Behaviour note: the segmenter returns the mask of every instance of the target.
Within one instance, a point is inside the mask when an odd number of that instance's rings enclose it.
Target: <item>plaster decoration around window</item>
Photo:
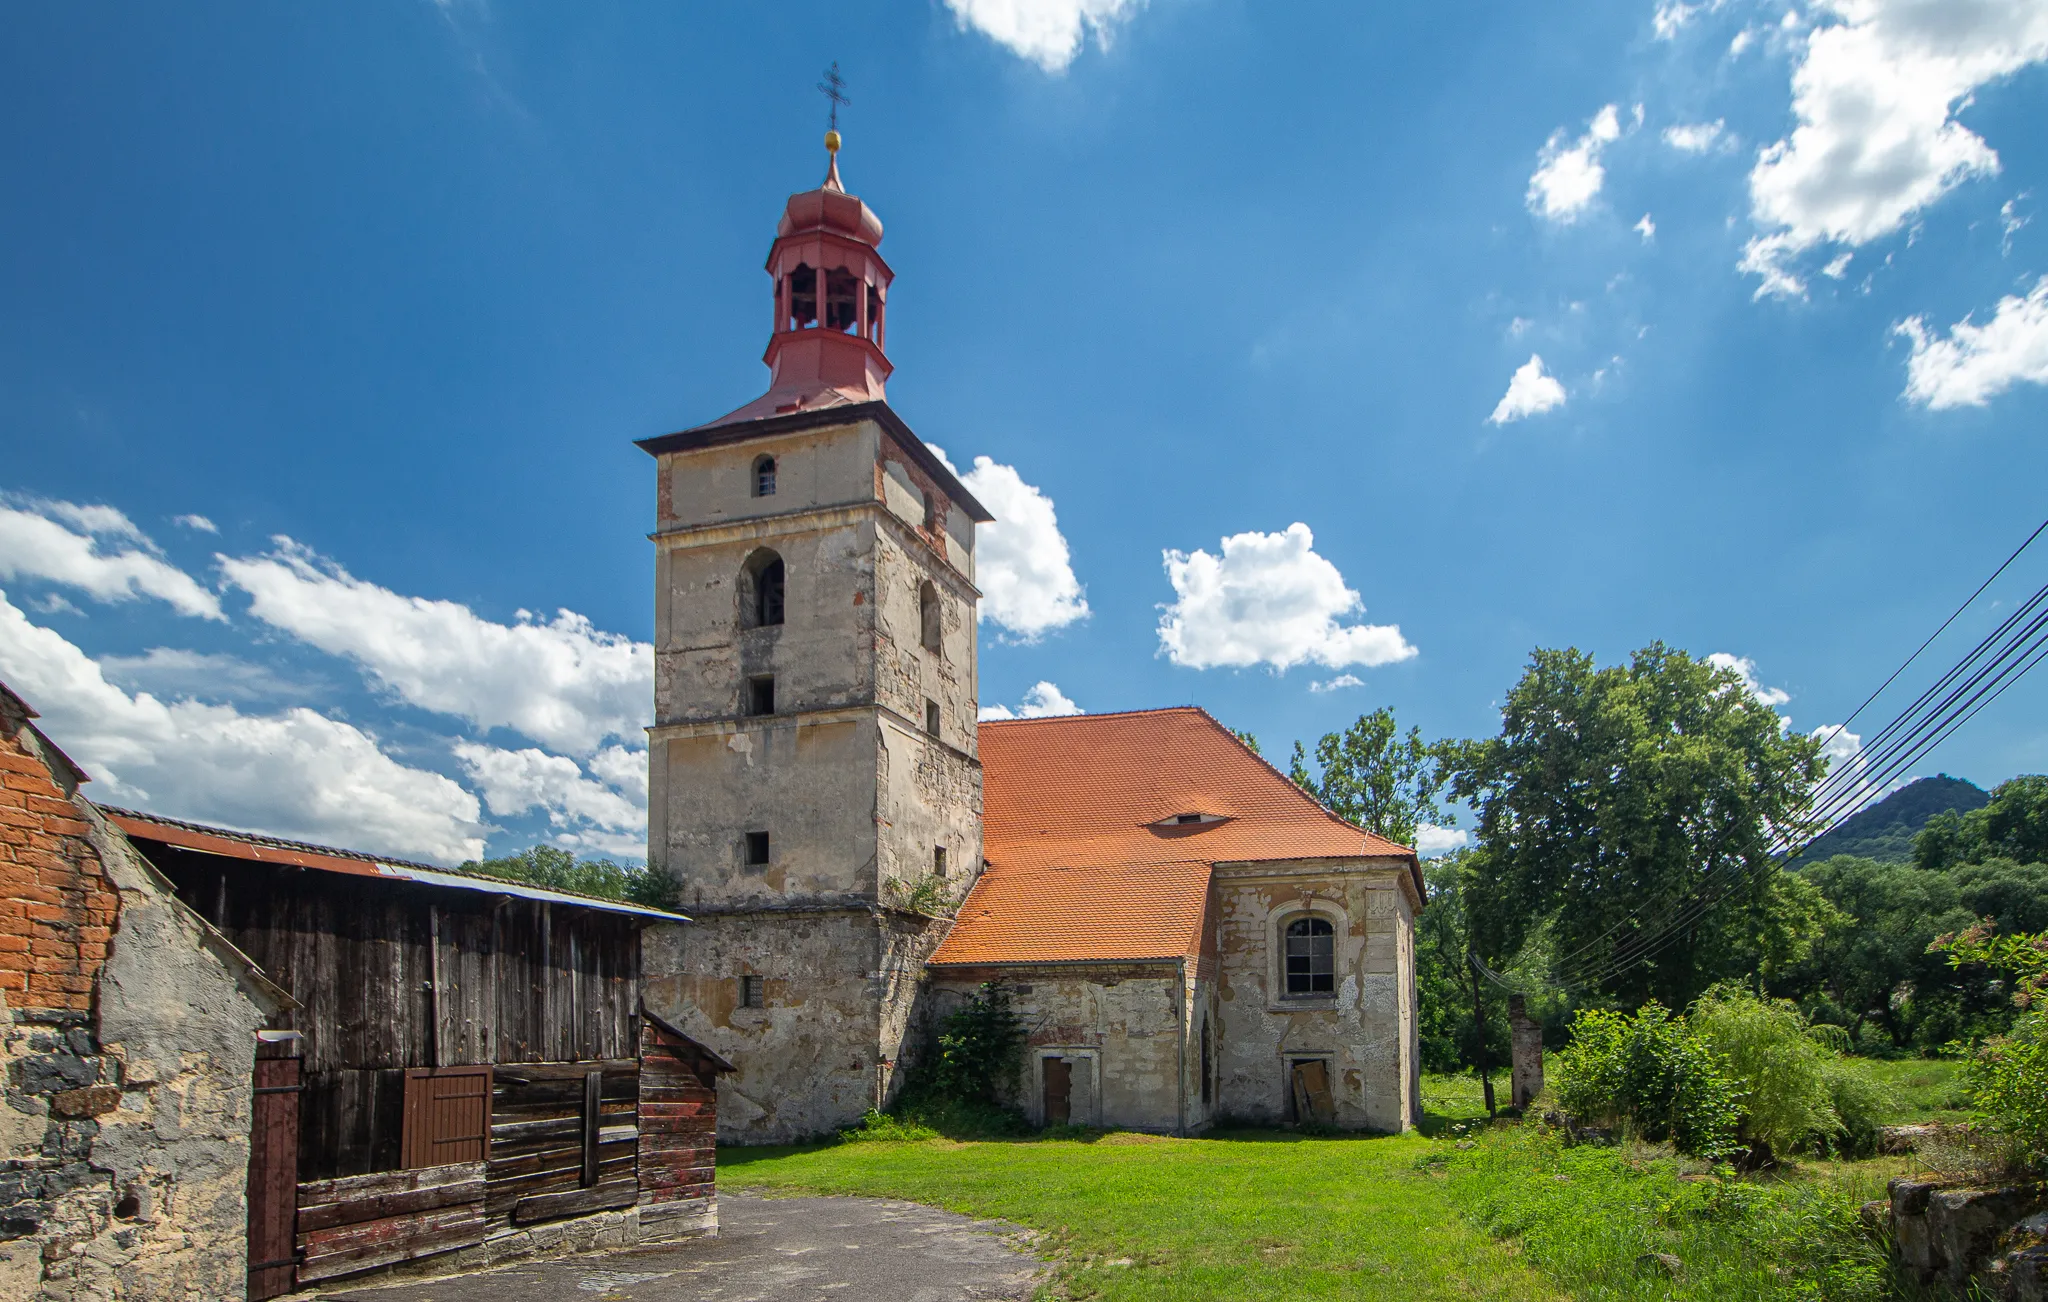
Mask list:
[[[1343,909],[1335,902],[1318,898],[1285,901],[1270,910],[1265,927],[1268,1012],[1296,1012],[1334,1010],[1339,1006],[1339,996],[1355,964],[1355,946],[1349,944],[1349,921]],[[1328,932],[1322,934],[1328,945],[1327,989],[1290,994],[1288,983],[1288,932],[1293,923],[1317,921],[1329,926]],[[1313,952],[1306,955],[1313,965]],[[1314,944],[1304,947],[1312,951]]]

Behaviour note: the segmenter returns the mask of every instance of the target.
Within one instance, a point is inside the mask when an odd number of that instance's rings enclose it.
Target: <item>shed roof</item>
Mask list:
[[[984,856],[989,864],[961,907],[957,922],[930,962],[936,966],[1197,957],[1212,866],[1266,861],[1391,859],[1421,883],[1414,851],[1347,823],[1320,805],[1199,707],[1136,712],[982,723],[978,734],[984,777]],[[1187,814],[1206,820],[1182,825],[1174,820]]]
[[[497,895],[505,895],[668,921],[690,921],[684,915],[618,900],[543,887],[505,878],[445,871],[428,865],[184,821],[101,805],[102,811],[129,837],[254,862]]]

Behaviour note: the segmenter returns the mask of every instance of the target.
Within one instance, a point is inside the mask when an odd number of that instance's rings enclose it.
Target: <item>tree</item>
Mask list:
[[[1915,841],[1915,864],[1921,868],[1938,871],[1960,864],[2000,858],[2024,864],[2048,862],[2048,775],[2018,776],[1993,788],[1988,804],[1966,814],[1944,813],[1933,816]]]
[[[1843,855],[1802,867],[1796,875],[1818,890],[1836,911],[1839,921],[1829,926],[1806,960],[1772,983],[1775,990],[1799,999],[1813,1019],[1846,1025],[1853,1041],[1861,1038],[1866,1023],[1876,1023],[1897,1049],[1913,1042],[1925,999],[1952,983],[1942,960],[1929,955],[1928,947],[1941,933],[1967,927],[1974,917],[1962,904],[1958,887],[1950,876]]]
[[[1513,956],[1536,927],[1548,925],[1566,975],[1585,978],[1618,998],[1684,1007],[1717,978],[1739,974],[1747,942],[1778,896],[1770,886],[1781,848],[1809,830],[1808,794],[1825,769],[1818,741],[1789,731],[1734,673],[1658,643],[1636,652],[1626,665],[1601,669],[1582,651],[1538,649],[1505,702],[1501,735],[1447,749],[1452,793],[1477,810],[1480,878],[1469,886],[1475,943],[1490,962]],[[1677,940],[1651,955],[1642,948],[1676,924]]]
[[[1384,707],[1361,717],[1342,733],[1326,733],[1315,745],[1316,774],[1310,774],[1301,742],[1295,742],[1289,775],[1294,782],[1342,818],[1401,845],[1412,846],[1421,823],[1448,826],[1452,820],[1439,809],[1435,800],[1445,781],[1436,748],[1423,742],[1418,727],[1401,736],[1392,710]]]
[[[640,904],[651,908],[674,909],[680,902],[680,888],[673,877],[638,866],[621,865],[609,859],[578,860],[574,853],[556,846],[538,845],[503,857],[465,862],[458,871],[525,882],[536,886]]]

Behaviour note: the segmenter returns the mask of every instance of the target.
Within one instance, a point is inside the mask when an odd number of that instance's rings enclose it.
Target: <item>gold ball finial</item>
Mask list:
[[[825,146],[830,153],[836,154],[841,146],[841,136],[836,130],[828,130],[824,138]]]

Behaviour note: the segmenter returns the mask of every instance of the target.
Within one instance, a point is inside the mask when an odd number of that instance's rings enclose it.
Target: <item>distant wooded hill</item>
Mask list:
[[[1989,794],[1969,781],[1942,774],[1913,782],[1856,814],[1808,847],[1799,859],[1814,863],[1839,855],[1851,855],[1889,863],[1911,863],[1913,856],[1913,839],[1933,815],[1951,810],[1964,814],[1988,804]]]

